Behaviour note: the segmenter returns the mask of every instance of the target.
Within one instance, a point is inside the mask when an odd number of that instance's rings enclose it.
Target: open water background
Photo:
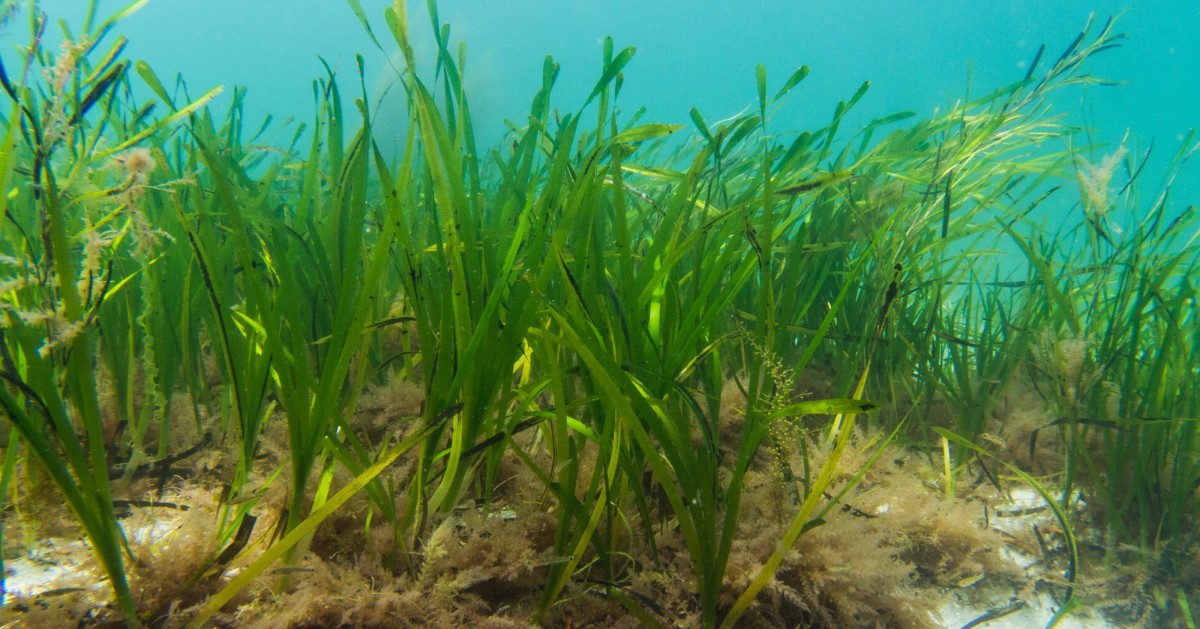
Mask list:
[[[1041,43],[1048,44],[1042,67],[1055,60],[1093,14],[1098,24],[1118,13],[1118,30],[1130,35],[1122,47],[1094,58],[1089,73],[1123,83],[1117,86],[1074,89],[1059,93],[1055,107],[1073,122],[1094,128],[1094,160],[1116,148],[1128,130],[1131,155],[1155,146],[1143,186],[1151,197],[1189,130],[1200,124],[1200,0],[991,0],[838,0],[736,0],[441,0],[440,21],[452,23],[452,39],[467,42],[467,78],[481,149],[501,138],[505,119],[520,121],[540,83],[543,58],[551,53],[562,66],[553,104],[564,111],[576,111],[599,75],[603,37],[612,35],[618,49],[631,44],[639,49],[626,71],[621,106],[629,115],[641,105],[649,108],[645,119],[688,124],[688,109],[698,107],[710,124],[750,107],[756,99],[755,65],[766,64],[772,93],[798,65],[811,65],[812,73],[771,120],[776,131],[817,128],[827,122],[835,105],[869,79],[873,86],[842,133],[874,117],[908,109],[925,116],[967,95],[980,95],[1022,78]],[[312,80],[324,74],[321,58],[337,69],[344,94],[357,90],[355,52],[364,54],[372,99],[395,77],[385,54],[374,47],[344,0],[152,0],[118,29],[130,38],[127,56],[147,61],[164,80],[180,72],[194,96],[216,85],[248,87],[248,127],[256,128],[264,115],[308,121],[314,113]],[[428,59],[432,39],[424,1],[410,5],[412,37]],[[1200,205],[1200,173],[1195,166],[1175,185],[1175,206]],[[395,49],[381,16],[388,0],[361,0],[388,55]],[[42,0],[41,7],[53,16],[80,21],[85,0]],[[377,116],[385,133],[397,138],[405,114],[395,101],[384,101]],[[6,60],[27,37],[19,17],[0,38]],[[101,15],[123,7],[127,1],[101,0]],[[291,133],[279,133],[275,141],[285,142]],[[229,102],[229,89],[215,105]]]

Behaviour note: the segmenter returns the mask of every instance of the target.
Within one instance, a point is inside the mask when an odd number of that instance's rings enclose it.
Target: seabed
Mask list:
[[[894,446],[872,464],[878,435],[858,435],[843,456],[843,481],[850,481],[849,471],[871,466],[855,493],[793,547],[744,626],[1022,628],[1052,624],[1069,581],[1063,532],[1041,494],[1017,485],[1002,493],[985,480],[960,484],[949,497],[931,460]],[[319,529],[307,554],[293,566],[277,568],[260,577],[212,620],[216,627],[386,627],[417,626],[528,627],[546,584],[549,568],[564,559],[553,554],[554,509],[522,461],[510,456],[503,464],[498,492],[485,504],[467,501],[430,525],[432,533],[421,553],[420,579],[394,575],[385,565],[396,550],[386,529],[362,534],[370,503],[363,497],[348,503]],[[214,552],[220,482],[236,459],[215,443],[176,463],[165,486],[153,477],[134,481],[128,493],[155,496],[156,506],[128,506],[121,519],[139,563],[131,568],[133,589],[141,601],[200,601],[213,584],[180,590]],[[42,535],[17,558],[8,559],[4,627],[73,627],[110,613],[109,588],[86,543],[70,533],[72,515],[59,504],[41,504],[36,514],[9,515],[8,528]],[[776,451],[765,451],[748,476],[739,540],[730,559],[731,594],[760,567],[759,558],[769,555],[796,508],[793,485],[780,478]],[[1075,594],[1096,603],[1056,621],[1059,628],[1146,626],[1151,605],[1143,588],[1151,577],[1142,563],[1090,565]],[[687,554],[669,521],[659,521],[660,569],[633,570],[624,589],[675,627],[697,626],[694,586],[688,584]],[[585,581],[572,584],[542,623],[546,626],[640,627],[644,623]],[[422,393],[415,384],[398,380],[369,390],[359,405],[357,424],[385,427],[393,417],[419,417]],[[1032,387],[1016,387],[1001,406],[1011,409],[991,419],[1016,441],[1049,419]],[[270,525],[257,529],[246,553],[227,566],[222,578],[234,578],[274,532]],[[260,522],[278,522],[287,497],[276,486],[253,511]],[[268,424],[262,461],[274,465],[286,459],[285,436]],[[1080,526],[1075,530],[1087,558],[1101,555],[1101,535]],[[1095,520],[1079,492],[1068,502],[1072,521]],[[182,627],[188,611],[175,608],[155,625]],[[735,395],[722,406],[733,417],[743,412]],[[626,557],[631,566],[654,566],[647,555]],[[405,484],[412,467],[393,472],[391,481]],[[52,536],[51,521],[60,523],[62,537]],[[782,439],[809,438],[798,431]]]

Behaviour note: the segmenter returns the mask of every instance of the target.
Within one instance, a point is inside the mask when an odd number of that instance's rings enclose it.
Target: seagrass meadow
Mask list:
[[[866,83],[810,129],[781,128],[771,114],[805,82],[809,67],[778,75],[758,65],[753,108],[718,122],[692,108],[689,126],[656,123],[620,94],[636,50],[605,41],[594,88],[582,103],[555,100],[559,64],[547,56],[527,111],[496,146],[478,146],[465,84],[466,56],[429,0],[431,24],[411,23],[402,0],[377,17],[347,0],[373,45],[393,57],[407,124],[398,144],[375,137],[365,64],[317,77],[311,119],[294,127],[245,119],[246,89],[220,102],[125,56],[119,26],[144,0],[104,17],[90,1],[76,30],[30,7],[4,19],[19,52],[0,67],[0,371],[3,627],[260,627],[748,627],[1195,626],[1200,595],[1197,489],[1200,485],[1200,342],[1196,202],[1173,194],[1175,181],[1195,176],[1193,135],[1171,146],[1099,145],[1056,105],[1062,95],[1107,83],[1087,70],[1092,56],[1120,54],[1119,20],[1094,19],[1070,42],[1049,42],[1005,88],[959,100],[926,117],[906,111],[850,125]],[[415,49],[409,29],[433,30],[433,51]],[[1152,185],[1144,174],[1152,156],[1168,165]]]

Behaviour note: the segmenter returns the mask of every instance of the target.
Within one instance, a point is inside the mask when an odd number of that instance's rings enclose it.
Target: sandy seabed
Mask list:
[[[978,466],[968,468],[952,492],[946,492],[940,457],[892,444],[877,460],[857,487],[797,542],[739,627],[1046,627],[1067,592],[1069,577],[1064,532],[1041,496],[1015,479],[999,474],[999,489]],[[557,505],[526,465],[510,452],[502,463],[498,491],[486,501],[467,500],[452,512],[431,520],[407,570],[400,564],[392,530],[375,514],[368,528],[369,501],[360,493],[320,527],[301,561],[269,570],[212,621],[218,627],[526,627],[539,604],[551,568],[566,560],[553,554]],[[286,501],[285,480],[267,486],[254,512],[259,522],[241,557],[197,580],[197,574],[215,553],[220,486],[234,462],[232,450],[215,443],[178,464],[160,496],[156,478],[133,480],[124,493],[158,501],[155,506],[126,505],[122,522],[136,561],[129,566],[131,585],[148,622],[157,627],[183,626],[195,608],[262,552]],[[0,617],[2,627],[64,627],[100,625],[118,618],[106,603],[107,587],[71,516],[50,490],[32,490],[5,513],[6,604]],[[603,579],[604,568],[587,556],[541,624],[556,627],[638,627],[644,624],[605,590],[614,586],[667,627],[699,627],[700,618],[689,555],[672,519],[655,512],[656,549],[647,545],[637,510],[630,504],[623,524],[608,535],[619,552],[606,568],[620,580]],[[784,481],[784,469],[802,470],[798,442],[806,439],[813,462],[824,459],[818,425],[788,423],[773,431],[747,476],[738,533],[730,556],[721,603],[730,606],[773,551],[797,511],[800,483]],[[1070,507],[1082,559],[1073,593],[1081,603],[1058,627],[1158,627],[1149,562],[1105,563],[1098,519],[1083,494],[1077,494]],[[1009,452],[1024,469],[1054,466],[1054,461],[1020,460],[1022,433],[1043,422],[1031,392],[1011,394],[995,417],[996,430],[987,445],[1000,457]],[[387,419],[419,415],[419,387],[397,381],[367,391],[356,416],[367,427],[404,432]],[[860,433],[845,452],[838,488],[870,462],[881,436]],[[286,462],[285,422],[278,416],[268,423],[260,469],[272,470]],[[411,464],[402,462],[388,472],[399,487],[411,476]],[[521,445],[536,453],[537,431],[526,431]],[[736,417],[738,400],[729,395],[722,412]],[[1051,458],[1056,447],[1047,439],[1041,448]],[[180,430],[181,444],[199,439]],[[334,488],[350,478],[339,470]]]

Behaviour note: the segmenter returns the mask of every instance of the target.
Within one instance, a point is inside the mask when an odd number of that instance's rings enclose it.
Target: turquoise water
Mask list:
[[[468,42],[467,75],[480,143],[489,146],[502,136],[505,120],[520,120],[539,84],[543,57],[551,53],[562,66],[554,103],[563,111],[574,111],[598,76],[603,37],[611,35],[618,47],[634,45],[639,51],[627,70],[622,100],[629,115],[644,104],[649,119],[688,124],[688,110],[696,106],[711,124],[749,106],[755,98],[755,65],[763,62],[776,86],[799,65],[811,65],[812,73],[772,122],[778,131],[821,127],[836,104],[869,79],[873,86],[850,124],[904,109],[926,115],[967,94],[982,94],[1022,77],[1041,43],[1048,44],[1043,65],[1053,60],[1094,13],[1099,22],[1119,13],[1119,30],[1130,34],[1124,46],[1095,59],[1090,72],[1124,84],[1075,90],[1061,94],[1057,108],[1075,122],[1095,127],[1097,142],[1110,152],[1129,130],[1132,154],[1156,144],[1146,182],[1157,188],[1165,166],[1190,129],[1200,126],[1200,38],[1200,2],[1172,0],[1039,1],[1035,0],[893,2],[885,0],[852,0],[847,2],[674,0],[597,2],[580,0],[441,0],[440,21],[452,23],[454,39]],[[376,98],[394,75],[384,53],[375,49],[344,0],[152,0],[119,27],[131,39],[128,56],[148,61],[164,78],[181,72],[194,95],[217,85],[248,87],[251,122],[268,114],[308,121],[313,112],[312,80],[322,75],[321,57],[339,70],[345,92],[354,91],[355,52],[364,54],[371,96]],[[424,2],[410,2],[414,39],[427,50],[431,39]],[[380,16],[390,1],[361,0],[389,54],[395,49]],[[83,0],[46,0],[40,4],[50,15],[78,19]],[[380,114],[386,129],[399,128],[403,112],[387,100]],[[1177,198],[1200,198],[1200,182],[1177,181]],[[128,2],[105,0],[98,4],[103,15]],[[5,38],[14,44],[25,39],[10,31]]]
[[[596,2],[580,0],[441,0],[441,16],[469,46],[469,67],[480,117],[493,123],[520,115],[538,85],[543,55],[552,54],[562,65],[559,104],[572,109],[596,79],[601,39],[611,34],[618,46],[635,45],[640,51],[627,72],[625,100],[629,105],[650,104],[653,117],[683,121],[689,108],[697,105],[712,121],[733,114],[753,101],[755,64],[763,62],[779,82],[799,64],[814,68],[805,90],[798,93],[793,126],[803,126],[867,80],[873,81],[872,96],[863,105],[877,113],[909,108],[923,114],[964,93],[970,76],[978,93],[1020,78],[1041,42],[1054,55],[1070,41],[1093,12],[1101,19],[1123,12],[1119,25],[1131,37],[1124,47],[1101,58],[1092,71],[1130,84],[1089,93],[1086,114],[1117,139],[1127,126],[1142,136],[1168,142],[1200,122],[1200,3],[1193,0],[1075,1],[1000,0],[996,2],[852,0],[847,2],[674,0]],[[384,65],[343,0],[152,0],[120,27],[131,39],[130,55],[150,62],[161,74],[181,71],[196,92],[216,84],[246,84],[257,110],[308,116],[311,109],[310,81],[322,73],[318,55],[350,74],[355,51],[367,56],[368,69],[379,74]],[[40,4],[54,17],[79,14],[83,0],[47,0]],[[382,37],[387,33],[379,15],[390,2],[362,0]],[[410,2],[414,25],[424,26],[424,2]],[[125,5],[126,1],[100,1],[101,12]],[[428,41],[428,29],[413,27],[413,33]]]

